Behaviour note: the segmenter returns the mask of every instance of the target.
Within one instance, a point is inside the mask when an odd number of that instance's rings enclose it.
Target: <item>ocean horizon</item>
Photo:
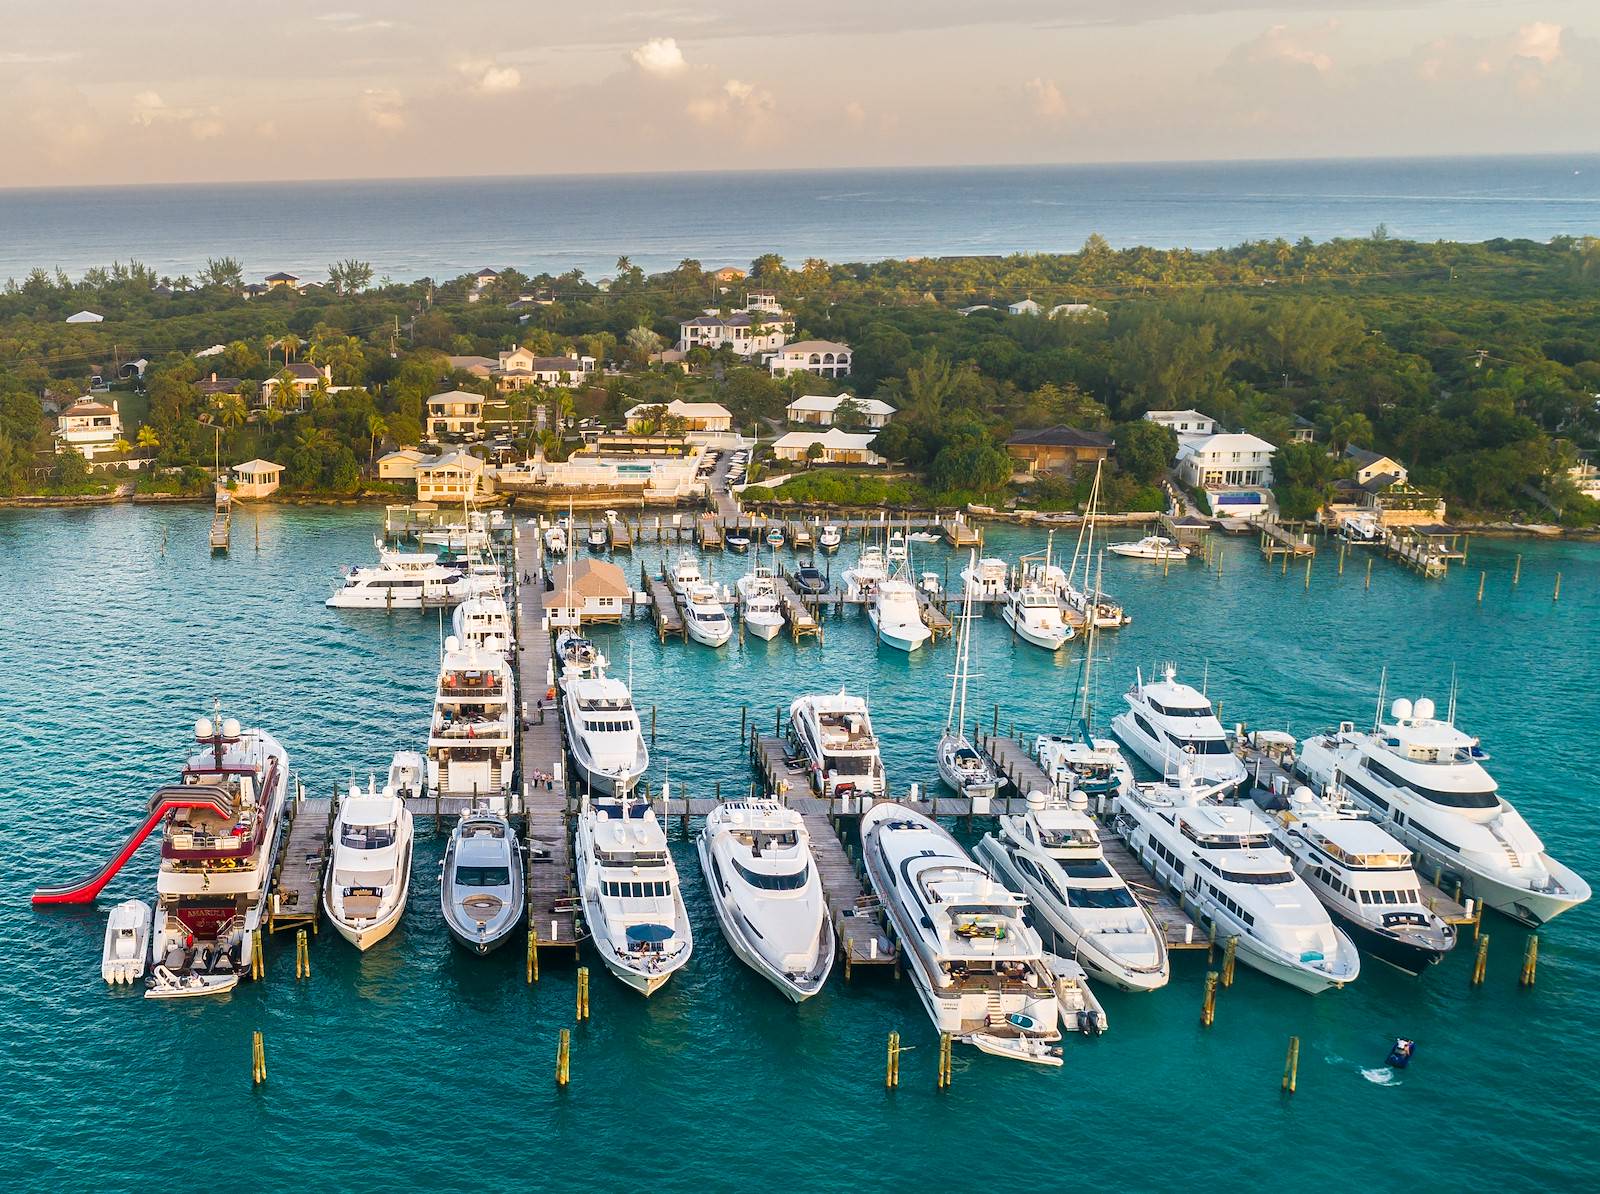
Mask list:
[[[788,260],[873,261],[885,258],[1073,251],[1096,232],[1116,247],[1215,249],[1257,239],[1364,237],[1380,224],[1399,239],[1472,241],[1600,234],[1600,153],[1507,156],[1222,161],[1020,166],[967,166],[124,185],[0,190],[0,278],[21,278],[36,267],[79,275],[88,268],[135,259],[166,276],[196,275],[208,257],[236,256],[252,279],[281,268],[317,279],[331,261],[353,256],[370,262],[381,279],[449,278],[487,265],[535,274],[580,269],[593,278],[609,274],[623,254],[650,272],[693,257],[708,267],[746,264],[760,253],[777,252]]]

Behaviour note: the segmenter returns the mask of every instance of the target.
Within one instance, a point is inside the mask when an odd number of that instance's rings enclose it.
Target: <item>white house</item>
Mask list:
[[[804,371],[828,378],[841,378],[851,375],[852,349],[846,344],[821,340],[806,340],[784,345],[769,357],[769,370],[773,376],[782,377],[794,372]]]
[[[808,395],[798,397],[785,408],[788,422],[827,427],[833,426],[837,409],[843,402],[850,401],[860,408],[865,426],[876,429],[885,426],[896,412],[895,408],[883,401],[873,398],[858,398],[842,393],[834,396]]]
[[[746,298],[746,310],[757,311],[784,318],[785,313],[774,291],[761,289],[748,291]]]
[[[1215,419],[1191,409],[1184,410],[1150,410],[1143,416],[1147,420],[1169,428],[1181,437],[1190,436],[1206,437],[1217,433],[1217,424]]]
[[[402,447],[377,458],[377,475],[380,480],[414,480],[420,465],[434,458],[414,447]]]
[[[1087,303],[1063,303],[1052,307],[1048,313],[1048,318],[1054,319],[1059,318],[1087,318],[1093,316],[1104,315],[1103,311],[1099,308]]]
[[[242,500],[258,499],[269,496],[280,487],[284,466],[267,460],[256,458],[233,467],[234,480],[233,495]]]
[[[1568,477],[1583,496],[1600,501],[1600,469],[1592,458],[1580,457],[1579,462],[1568,469]]]
[[[502,392],[526,388],[536,385],[572,387],[582,383],[595,371],[596,361],[592,356],[581,356],[574,352],[556,356],[538,356],[524,346],[498,353],[498,368],[489,371]]]
[[[552,625],[576,626],[586,622],[619,622],[632,605],[633,595],[624,571],[612,562],[587,557],[569,558],[566,563],[552,569],[551,577],[556,589],[544,599],[543,608],[548,611]]]
[[[96,398],[87,397],[79,399],[61,411],[57,420],[56,451],[76,450],[88,460],[111,453],[115,442],[123,436],[123,427],[116,401],[113,397],[108,404]]]
[[[476,497],[480,490],[490,491],[483,461],[465,452],[452,451],[419,463],[415,470],[417,500],[458,506],[464,500]]]
[[[787,433],[776,440],[772,448],[777,459],[794,462],[805,462],[808,458],[808,452],[813,444],[821,445],[820,461],[824,463],[876,465],[884,463],[883,459],[870,449],[875,437],[874,433],[849,433],[833,427],[824,432],[796,431]]]
[[[483,395],[470,391],[452,390],[432,395],[426,401],[426,434],[429,441],[438,442],[447,437],[476,438],[482,429],[486,400]]]
[[[715,309],[707,309],[704,313],[681,323],[679,349],[686,352],[698,348],[713,350],[727,346],[737,355],[748,359],[764,353],[775,352],[785,344],[792,324],[788,317],[747,310],[723,316]]]
[[[1271,462],[1275,449],[1272,444],[1253,435],[1241,433],[1221,433],[1184,444],[1179,450],[1177,461],[1178,476],[1183,483],[1191,487],[1209,490],[1235,486],[1265,488],[1272,485]]]
[[[668,418],[682,419],[684,431],[715,432],[726,432],[732,429],[732,416],[730,411],[720,404],[707,402],[687,402],[680,399],[674,399],[667,404],[649,403],[634,405],[625,414],[630,430],[637,430],[636,426],[652,419],[656,411],[663,410]]]
[[[1010,314],[1016,316],[1024,315],[1035,316],[1041,315],[1043,310],[1040,304],[1031,298],[1027,298],[1009,305],[1007,309]]]
[[[88,310],[82,310],[66,318],[65,322],[69,324],[86,324],[103,322],[104,316]]]
[[[268,378],[261,383],[259,406],[266,407],[273,405],[276,399],[280,376],[287,374],[297,404],[303,407],[305,398],[321,383],[327,386],[330,392],[338,392],[355,387],[336,387],[331,385],[331,366],[319,366],[306,362],[292,362],[278,369],[277,375]],[[287,399],[277,404],[287,407]]]
[[[1409,479],[1408,470],[1403,464],[1390,457],[1348,444],[1344,456],[1356,464],[1355,482],[1359,485],[1366,485],[1379,478],[1387,477],[1389,483],[1407,483]]]

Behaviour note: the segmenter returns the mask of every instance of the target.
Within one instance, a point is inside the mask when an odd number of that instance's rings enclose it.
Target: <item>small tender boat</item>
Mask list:
[[[205,973],[191,972],[180,975],[175,973],[165,965],[157,965],[149,979],[145,999],[172,999],[201,997],[224,993],[237,986],[239,979],[237,973]]]
[[[1104,1008],[1090,987],[1084,968],[1075,961],[1055,954],[1045,953],[1044,959],[1051,973],[1063,1030],[1075,1027],[1083,1035],[1097,1036],[1108,1027]]]
[[[793,578],[796,589],[803,595],[821,595],[826,593],[828,589],[828,579],[819,569],[809,566],[798,568],[793,574]]]
[[[725,540],[726,545],[731,551],[746,552],[751,544],[751,537],[742,530],[736,530],[728,533]]]
[[[1152,534],[1134,542],[1126,542],[1107,545],[1106,549],[1114,554],[1128,558],[1159,561],[1170,561],[1185,562],[1191,554],[1188,548],[1167,537]]]
[[[505,942],[521,920],[524,908],[522,854],[520,842],[504,816],[481,810],[462,815],[448,842],[441,870],[441,903],[449,935],[466,948],[484,956]]]
[[[604,551],[607,546],[608,540],[607,532],[604,528],[596,526],[590,528],[587,534],[587,543],[591,551]]]
[[[766,532],[765,539],[768,544],[773,547],[781,547],[785,541],[785,533],[782,527],[775,525]]]
[[[145,901],[127,900],[113,908],[108,918],[102,961],[102,976],[108,984],[131,983],[144,977],[152,910]]]
[[[1402,1069],[1407,1068],[1414,1054],[1415,1042],[1404,1038],[1396,1038],[1386,1060],[1391,1067]]]
[[[569,548],[565,526],[559,523],[546,529],[543,536],[544,547],[547,554],[554,556],[564,556]]]
[[[825,525],[820,529],[817,541],[819,547],[825,551],[833,551],[838,549],[842,542],[842,533],[839,526],[830,523]]]

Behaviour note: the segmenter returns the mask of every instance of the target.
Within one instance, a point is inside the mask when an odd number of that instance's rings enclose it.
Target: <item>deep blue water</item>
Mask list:
[[[1508,157],[855,170],[0,190],[0,280],[40,266],[78,274],[88,267],[136,257],[165,275],[196,274],[207,257],[236,256],[254,280],[281,268],[316,280],[331,261],[357,256],[395,279],[454,277],[487,265],[556,273],[579,267],[592,277],[610,274],[619,254],[654,272],[691,256],[709,267],[748,262],[772,250],[797,263],[810,256],[855,262],[902,256],[1072,251],[1096,231],[1116,246],[1213,248],[1265,237],[1362,237],[1382,222],[1397,238],[1473,240],[1600,233],[1600,154]]]
[[[1044,1072],[957,1049],[953,1090],[935,1092],[936,1040],[908,981],[861,973],[796,1009],[735,960],[720,938],[689,844],[675,843],[697,939],[694,962],[649,1002],[623,990],[591,957],[593,1022],[574,1031],[571,1088],[553,1088],[557,1032],[573,1023],[574,966],[547,955],[540,984],[525,986],[519,948],[481,961],[447,945],[432,882],[441,842],[421,841],[409,911],[399,932],[363,956],[327,932],[312,943],[313,978],[295,982],[290,936],[269,943],[269,978],[217,1001],[174,1007],[106,988],[97,974],[105,906],[151,890],[155,857],[147,850],[107,890],[100,910],[32,910],[34,885],[79,873],[108,855],[181,759],[191,721],[219,698],[229,712],[275,730],[311,789],[362,775],[425,733],[439,627],[432,616],[340,613],[322,608],[340,564],[370,556],[374,512],[271,509],[236,521],[232,556],[208,555],[208,510],[197,506],[0,514],[0,702],[8,729],[0,833],[0,1190],[261,1185],[270,1189],[483,1188],[832,1191],[877,1186],[1162,1188],[1290,1190],[1347,1181],[1363,1191],[1594,1188],[1600,1175],[1595,1074],[1600,1072],[1600,908],[1580,908],[1543,932],[1538,987],[1516,986],[1525,933],[1491,916],[1488,984],[1469,988],[1470,943],[1418,981],[1370,962],[1352,988],[1309,998],[1242,968],[1210,1031],[1198,1028],[1205,955],[1178,954],[1171,986],[1149,997],[1105,995],[1112,1029],[1097,1041],[1068,1040],[1064,1069]],[[1460,722],[1485,738],[1500,782],[1557,855],[1597,877],[1594,683],[1600,675],[1600,545],[1473,542],[1470,563],[1432,584],[1379,559],[1366,591],[1364,561],[1321,555],[1311,578],[1266,568],[1247,539],[1225,542],[1221,577],[1198,562],[1170,572],[1107,558],[1107,580],[1136,616],[1131,628],[1102,638],[1098,708],[1107,717],[1136,666],[1171,657],[1224,703],[1224,718],[1307,731],[1369,713],[1385,662],[1392,694],[1444,696],[1452,666],[1460,670]],[[828,620],[826,644],[660,645],[644,621],[600,634],[618,669],[631,663],[637,700],[659,712],[654,785],[666,768],[695,795],[743,790],[750,776],[738,734],[741,705],[760,723],[799,692],[838,685],[869,691],[893,786],[929,781],[948,688],[950,646],[910,657],[877,648],[862,617]],[[991,618],[974,643],[974,706],[1025,733],[1069,725],[1081,648],[1071,643],[1057,658],[1011,641]],[[1395,1034],[1419,1040],[1418,1060],[1394,1086],[1369,1081]],[[901,1090],[882,1090],[885,1034],[905,1034]],[[1010,559],[1041,544],[1029,532],[994,529],[988,548]],[[1299,1094],[1278,1093],[1289,1035],[1303,1037]],[[250,1032],[265,1032],[270,1078],[258,1091],[249,1084]],[[943,569],[943,549],[918,548],[919,564]],[[711,565],[726,580],[739,565],[732,556]]]

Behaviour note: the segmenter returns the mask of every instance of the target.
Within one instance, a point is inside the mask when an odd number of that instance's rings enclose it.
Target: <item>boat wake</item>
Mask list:
[[[1379,1067],[1375,1068],[1362,1068],[1360,1072],[1363,1078],[1370,1082],[1381,1086],[1390,1087],[1400,1085],[1402,1081],[1390,1067]]]

